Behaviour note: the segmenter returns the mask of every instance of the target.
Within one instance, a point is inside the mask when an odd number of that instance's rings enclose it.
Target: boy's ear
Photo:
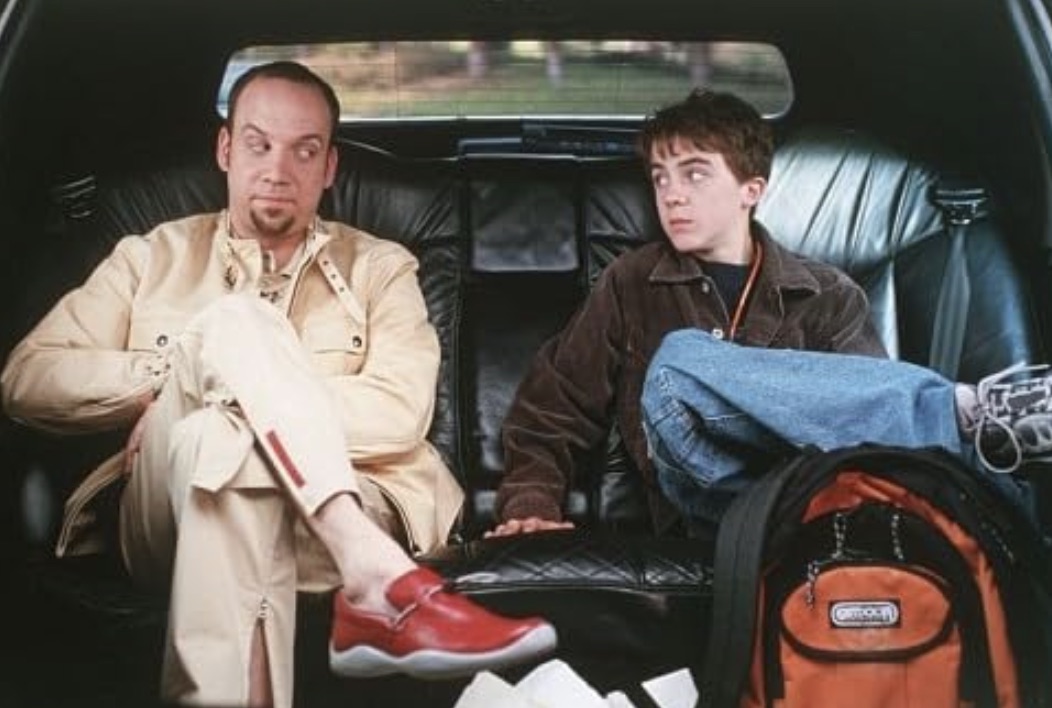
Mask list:
[[[746,208],[752,208],[759,202],[766,188],[767,182],[763,177],[753,177],[746,181],[742,185],[742,206]]]

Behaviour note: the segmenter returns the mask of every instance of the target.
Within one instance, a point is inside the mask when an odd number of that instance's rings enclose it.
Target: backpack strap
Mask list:
[[[795,457],[775,472],[763,476],[752,485],[747,493],[738,496],[721,519],[717,536],[714,564],[714,580],[712,622],[701,684],[699,702],[700,708],[731,708],[738,705],[745,679],[748,674],[752,656],[764,550],[769,520],[787,482],[798,468],[806,464],[816,450]]]

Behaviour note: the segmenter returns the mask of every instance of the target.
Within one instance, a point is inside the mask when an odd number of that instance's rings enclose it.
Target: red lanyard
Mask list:
[[[739,296],[731,322],[727,341],[734,341],[738,329],[748,305],[756,281],[760,272],[763,256],[763,248],[761,242],[754,240],[755,250],[747,279],[742,291]]]

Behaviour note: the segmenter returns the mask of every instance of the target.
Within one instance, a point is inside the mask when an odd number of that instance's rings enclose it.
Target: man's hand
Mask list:
[[[484,537],[486,538],[526,534],[544,531],[575,528],[573,522],[568,520],[560,521],[545,520],[537,517],[529,517],[525,519],[511,519],[496,526],[493,530],[485,532]]]

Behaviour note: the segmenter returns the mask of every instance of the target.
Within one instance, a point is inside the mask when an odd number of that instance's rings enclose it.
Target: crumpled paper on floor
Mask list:
[[[636,708],[624,692],[616,691],[602,696],[564,661],[556,659],[540,665],[514,685],[488,671],[478,673],[461,694],[454,708]],[[642,687],[659,708],[695,708],[699,694],[688,669],[682,669],[644,681]]]

